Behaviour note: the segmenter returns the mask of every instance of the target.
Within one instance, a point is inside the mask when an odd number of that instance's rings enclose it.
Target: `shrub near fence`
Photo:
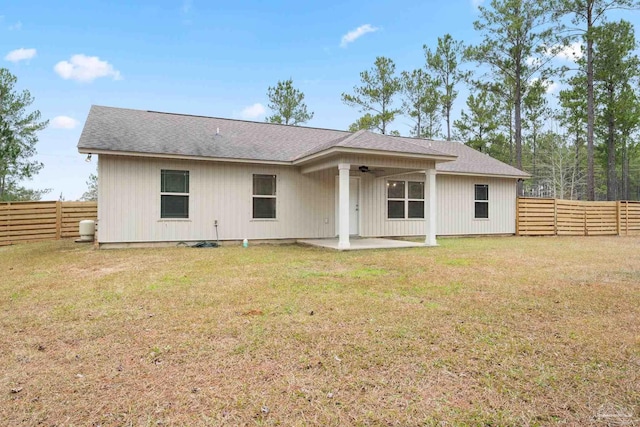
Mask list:
[[[551,235],[575,235],[579,236],[600,235],[640,235],[640,202],[624,201],[612,201],[600,202],[531,198],[519,198],[517,205],[517,235],[528,236]]]
[[[47,201],[45,202],[6,202],[0,203],[0,246],[24,242],[47,240],[78,237],[79,233],[78,229],[80,220],[97,220],[97,202],[71,202]]]

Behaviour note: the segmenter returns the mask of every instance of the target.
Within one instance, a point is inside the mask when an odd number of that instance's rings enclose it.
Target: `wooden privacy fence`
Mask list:
[[[528,236],[553,235],[571,235],[584,236],[607,235],[640,235],[640,202],[634,201],[604,201],[600,202],[534,198],[518,198],[517,205],[516,225],[517,235]]]
[[[44,202],[6,202],[0,203],[0,246],[24,242],[79,237],[79,222],[86,219],[91,220],[97,220],[97,202],[72,202],[46,201]]]

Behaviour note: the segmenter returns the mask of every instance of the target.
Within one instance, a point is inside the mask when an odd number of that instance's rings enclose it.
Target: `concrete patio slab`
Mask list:
[[[339,250],[353,250],[376,249],[392,249],[399,248],[424,247],[426,243],[413,242],[380,238],[350,238],[350,248],[346,249],[338,249],[338,238],[329,238],[327,239],[300,239],[296,242],[300,244]]]

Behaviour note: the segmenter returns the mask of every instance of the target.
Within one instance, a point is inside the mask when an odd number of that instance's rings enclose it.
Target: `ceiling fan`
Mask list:
[[[359,167],[358,170],[363,173],[371,173],[375,174],[377,172],[384,172],[384,169],[371,169],[367,166],[363,165]]]

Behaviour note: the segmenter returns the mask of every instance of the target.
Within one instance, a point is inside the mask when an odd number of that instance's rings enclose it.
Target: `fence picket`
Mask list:
[[[625,235],[640,234],[640,215],[633,215],[636,213],[640,214],[640,201],[599,202],[532,198],[518,198],[517,205],[517,235],[529,236],[544,235],[622,235],[623,231]]]
[[[0,246],[26,242],[78,237],[79,235],[78,227],[81,220],[97,220],[97,202],[71,202],[45,201],[43,202],[6,202],[0,203]]]

